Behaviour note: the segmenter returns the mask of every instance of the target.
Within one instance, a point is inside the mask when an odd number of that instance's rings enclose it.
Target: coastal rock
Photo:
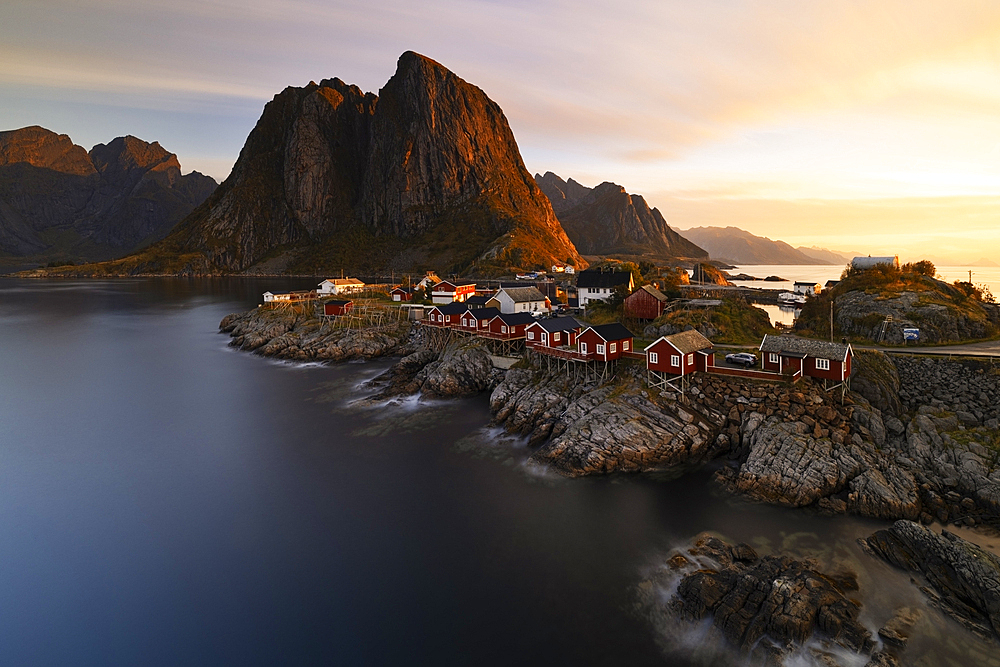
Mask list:
[[[890,528],[878,531],[862,543],[873,554],[900,568],[920,575],[932,589],[922,588],[933,602],[980,636],[1000,639],[1000,557],[945,530],[939,535],[916,523],[901,520],[894,523]]]
[[[697,537],[691,547],[675,554],[668,567],[658,573],[646,588],[646,603],[658,613],[689,623],[710,619],[714,633],[754,664],[780,665],[804,649],[805,642],[816,638],[821,646],[842,648],[854,654],[871,655],[875,645],[870,633],[858,620],[861,606],[846,595],[857,587],[852,576],[832,576],[818,571],[815,563],[780,555],[759,557],[748,545],[732,546],[708,534]],[[664,603],[664,590],[676,590]]]

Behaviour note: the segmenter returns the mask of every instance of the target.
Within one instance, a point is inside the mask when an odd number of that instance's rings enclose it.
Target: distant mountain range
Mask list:
[[[656,207],[651,210],[641,195],[628,194],[622,186],[609,182],[605,182],[593,188],[585,187],[571,178],[567,182],[551,171],[543,175],[535,174],[535,181],[551,202],[554,211],[567,234],[582,254],[587,255],[667,261],[679,259],[706,259],[709,253],[673,230]]]
[[[245,144],[229,178],[163,241],[142,252],[99,269],[110,274],[161,271],[180,273],[320,273],[337,269],[368,273],[388,269],[491,274],[530,268],[547,268],[556,262],[587,266],[560,225],[549,202],[526,169],[503,111],[485,93],[429,58],[408,51],[399,58],[396,71],[376,97],[336,78],[283,90],[268,103]]]
[[[707,250],[712,259],[739,265],[808,265],[845,264],[851,260],[829,250],[817,248],[795,248],[784,242],[754,235],[744,230],[731,227],[696,227],[681,232],[686,238]]]
[[[156,143],[150,144],[132,136],[120,137],[106,144],[98,144],[89,151],[73,143],[69,137],[35,126],[0,133],[0,257],[44,260],[99,260],[126,253],[160,239],[213,192],[217,185],[213,179],[197,172],[183,175],[177,157]]]

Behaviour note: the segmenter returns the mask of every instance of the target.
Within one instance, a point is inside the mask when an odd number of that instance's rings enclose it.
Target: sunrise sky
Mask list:
[[[147,2],[143,0],[8,0],[0,5],[0,130],[37,124],[67,135],[86,147],[129,133],[178,153],[182,165],[224,179],[266,102],[284,87],[337,76],[374,93],[390,77],[398,55],[409,48],[433,58],[481,88],[506,111],[529,171],[553,171],[591,186],[609,179],[645,196],[674,226],[731,225],[797,245],[819,245],[840,250],[962,261],[987,257],[1000,262],[1000,3],[908,0],[871,2],[659,0],[624,2],[513,0],[364,1],[252,0]]]

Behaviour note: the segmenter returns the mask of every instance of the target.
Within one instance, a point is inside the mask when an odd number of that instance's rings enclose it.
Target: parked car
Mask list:
[[[725,360],[728,363],[736,365],[742,365],[747,368],[751,368],[757,364],[757,357],[753,354],[740,352],[742,353],[732,353],[726,355]]]

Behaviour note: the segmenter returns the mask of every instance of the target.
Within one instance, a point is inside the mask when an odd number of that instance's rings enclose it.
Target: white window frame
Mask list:
[[[587,346],[586,342],[580,342],[579,345],[581,354],[587,354]]]
[[[623,351],[628,351],[630,348],[630,341],[626,340],[624,340],[622,344],[622,347]]]
[[[779,361],[779,357],[777,353],[769,353],[769,362],[772,363],[778,363]]]
[[[658,353],[654,352],[650,352],[648,356],[649,358],[649,363],[653,364],[657,364],[658,362]]]
[[[605,344],[601,343],[597,343],[599,344],[596,344],[596,354],[603,355],[605,354],[605,348],[606,350]]]
[[[533,341],[534,339],[534,332],[529,330],[527,333],[527,339]]]
[[[561,338],[561,336],[560,332],[554,332],[553,335],[553,342],[556,343],[560,342]]]
[[[681,359],[680,355],[671,355],[670,361],[671,367],[680,367],[681,363]]]
[[[687,360],[687,364],[689,365],[693,365],[694,363],[694,354],[692,353],[688,355]]]
[[[617,343],[613,342],[610,345],[609,350],[609,354],[615,354],[617,351]]]
[[[508,329],[507,326],[503,325],[501,327],[501,333],[508,333]]]
[[[830,371],[830,359],[815,358],[815,366],[816,370]]]

